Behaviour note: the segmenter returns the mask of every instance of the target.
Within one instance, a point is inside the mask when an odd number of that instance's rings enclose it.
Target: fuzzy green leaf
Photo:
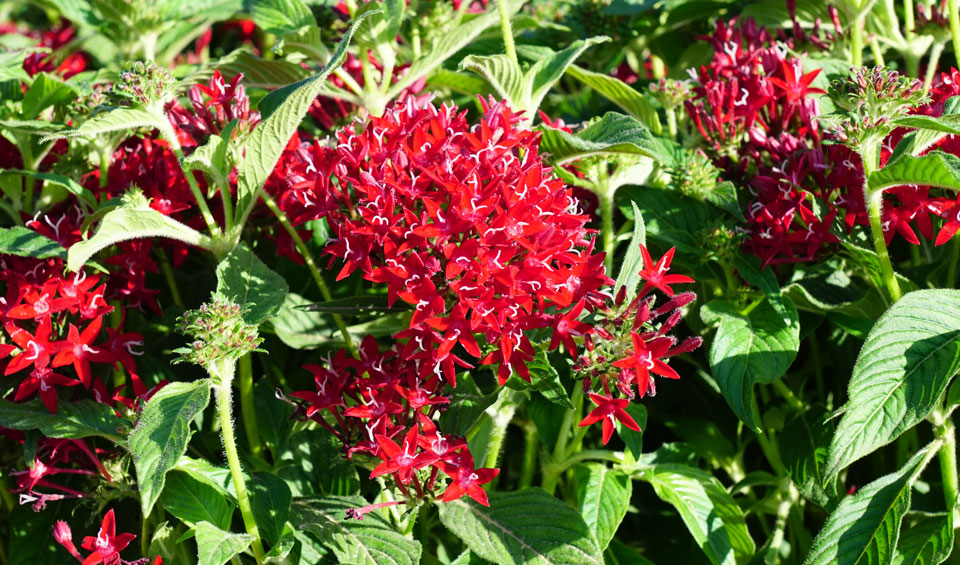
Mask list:
[[[574,468],[580,512],[597,541],[602,552],[609,544],[626,514],[632,493],[632,483],[628,475],[610,469],[604,464],[596,463],[578,464]]]
[[[57,242],[43,235],[22,226],[16,226],[11,228],[0,228],[0,254],[5,254],[42,259],[47,258],[66,258],[68,251]]]
[[[770,383],[784,374],[793,362],[799,348],[799,320],[796,310],[788,300],[783,301],[789,316],[790,324],[785,324],[783,319],[766,300],[746,315],[741,314],[735,304],[722,300],[713,300],[701,308],[701,317],[706,324],[720,323],[710,348],[709,357],[711,369],[724,397],[736,415],[749,427],[756,429],[759,424],[754,417],[752,408],[754,383]]]
[[[69,249],[67,266],[70,271],[77,271],[96,253],[117,243],[133,239],[160,237],[172,239],[188,244],[209,249],[212,245],[210,238],[182,223],[151,208],[146,198],[140,192],[130,192],[125,195],[121,206],[107,213],[101,220],[94,235],[87,239],[76,243]]]
[[[264,120],[249,134],[244,144],[244,158],[238,169],[238,177],[235,225],[242,226],[257,200],[258,195],[291,137],[300,125],[308,110],[322,90],[328,76],[344,62],[347,54],[346,49],[358,24],[373,12],[367,12],[354,21],[342,38],[333,56],[320,73],[274,91],[261,100],[258,108]]]
[[[854,494],[843,499],[829,517],[814,541],[810,552],[805,561],[805,565],[850,565],[864,563],[889,563],[893,560],[900,532],[901,521],[909,509],[912,485],[928,460],[929,446],[919,452],[898,471],[871,482]]]
[[[23,99],[21,117],[28,120],[37,118],[44,109],[76,98],[78,94],[74,88],[60,79],[47,73],[39,73],[33,80]]]
[[[486,56],[468,55],[459,63],[459,71],[467,70],[472,71],[484,77],[501,99],[505,100],[513,108],[519,111],[526,110],[530,97],[527,78],[515,60],[504,54]]]
[[[796,313],[789,310],[785,304],[779,284],[772,268],[762,269],[759,260],[754,255],[736,255],[734,265],[741,277],[752,285],[757,287],[767,299],[772,307],[782,318],[785,325],[789,325],[792,318],[796,317]]]
[[[254,540],[254,536],[247,534],[238,534],[223,530],[208,522],[199,522],[196,527],[196,540],[198,548],[198,565],[223,565],[240,553],[246,550]]]
[[[662,126],[657,112],[653,105],[643,94],[621,80],[615,77],[581,68],[573,64],[567,69],[567,73],[571,76],[618,106],[626,112],[644,123],[655,134],[659,136],[662,132]]]
[[[905,431],[924,419],[938,403],[950,380],[960,368],[960,290],[916,290],[905,295],[874,324],[855,363],[848,387],[848,400],[830,447],[825,475],[828,480],[855,461],[892,441]]]
[[[951,554],[954,544],[954,525],[952,512],[933,513],[909,512],[905,517],[896,549],[896,554],[893,561],[893,565],[937,565],[944,562]]]
[[[420,562],[421,544],[398,533],[377,511],[371,512],[361,520],[345,518],[346,509],[366,507],[367,502],[359,497],[327,497],[322,499],[300,499],[293,502],[291,521],[300,529],[312,534],[334,553],[339,562],[360,565],[414,565]]]
[[[558,129],[541,126],[537,128],[542,132],[541,145],[541,152],[548,155],[553,162],[561,164],[591,155],[629,155],[649,157],[658,162],[668,164],[673,161],[673,157],[656,137],[640,122],[629,116],[609,111],[602,118],[576,134],[568,133]]]
[[[791,479],[807,495],[812,495],[813,489],[822,484],[827,453],[832,433],[832,427],[826,422],[827,414],[823,406],[813,406],[796,416],[785,425],[779,439],[781,459]]]
[[[45,437],[64,438],[80,438],[92,436],[102,436],[117,441],[121,435],[119,428],[129,425],[129,421],[117,417],[113,409],[106,404],[100,403],[85,399],[74,402],[59,402],[57,414],[51,414],[39,399],[17,404],[0,398],[0,426],[7,428],[21,430],[38,429]]]
[[[244,321],[253,325],[259,325],[262,321],[278,312],[286,299],[288,286],[284,278],[269,268],[249,249],[244,242],[236,247],[221,261],[216,270],[218,282],[216,293],[238,304],[247,308],[243,315]]]
[[[440,505],[440,520],[447,528],[464,542],[472,552],[493,563],[558,564],[602,564],[601,553],[591,530],[579,513],[540,488],[528,488],[513,492],[494,492],[489,494],[490,507],[484,507],[469,499],[463,498]]]
[[[170,125],[148,111],[123,107],[99,114],[86,121],[77,128],[61,131],[47,136],[41,139],[41,143],[55,139],[81,137],[91,138],[101,134],[106,133],[144,128],[153,129],[163,129]]]
[[[300,0],[254,0],[249,7],[250,14],[255,24],[260,28],[269,33],[280,36],[297,30],[302,27],[315,24],[316,22],[308,6]]]
[[[748,559],[755,551],[755,545],[747,529],[744,516],[741,509],[716,478],[704,471],[687,465],[667,463],[656,465],[640,474],[640,478],[651,483],[656,493],[661,499],[675,507],[695,540],[713,564],[732,564]]]
[[[127,443],[134,460],[143,514],[148,515],[164,487],[167,472],[174,467],[184,454],[191,435],[190,424],[208,404],[210,395],[210,384],[206,379],[189,383],[176,382],[168,384],[159,391],[146,403],[136,426],[129,436]]]
[[[937,150],[922,156],[904,155],[895,162],[871,174],[867,184],[870,191],[875,191],[903,185],[921,185],[960,191],[960,157]]]

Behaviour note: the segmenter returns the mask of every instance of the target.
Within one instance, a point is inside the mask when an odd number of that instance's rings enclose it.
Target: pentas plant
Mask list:
[[[942,563],[954,556],[960,489],[954,417],[958,393],[960,178],[960,11],[950,2],[633,3],[598,0],[503,2],[373,2],[98,0],[5,6],[0,17],[0,563],[158,564],[391,563]]]

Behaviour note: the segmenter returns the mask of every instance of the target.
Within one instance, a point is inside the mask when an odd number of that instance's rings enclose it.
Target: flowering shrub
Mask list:
[[[122,565],[269,563],[941,563],[953,557],[959,488],[954,413],[957,404],[960,232],[960,44],[960,16],[952,3],[635,3],[606,0],[373,2],[80,0],[7,6],[0,13],[0,192],[0,564],[26,562]]]

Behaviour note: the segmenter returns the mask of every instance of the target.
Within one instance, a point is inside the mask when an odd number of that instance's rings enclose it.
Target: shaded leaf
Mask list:
[[[278,312],[285,301],[288,289],[286,281],[278,274],[265,265],[244,243],[239,243],[219,264],[216,270],[218,282],[216,293],[246,308],[243,317],[248,324],[259,325],[262,321]]]
[[[57,242],[43,235],[22,226],[16,226],[11,228],[0,228],[0,254],[5,254],[42,259],[49,258],[66,258],[68,251]]]

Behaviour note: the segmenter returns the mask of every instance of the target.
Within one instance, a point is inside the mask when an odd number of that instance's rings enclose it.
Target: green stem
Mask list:
[[[928,92],[931,86],[937,70],[939,60],[945,48],[946,43],[939,41],[935,41],[932,46],[924,78],[924,93]]]
[[[877,140],[870,139],[862,143],[859,152],[864,170],[864,185],[863,189],[871,228],[871,237],[880,263],[882,280],[892,302],[898,301],[902,295],[889,255],[882,228],[882,216],[883,194],[882,190],[871,191],[868,186],[868,180],[879,164],[879,144]]]
[[[863,64],[863,36],[865,24],[865,13],[859,13],[853,21],[850,29],[851,63],[853,67],[861,67]]]
[[[99,183],[99,188],[105,188],[108,183],[109,168],[111,159],[111,155],[109,151],[103,148],[99,153],[99,170],[100,174]]]
[[[253,374],[251,353],[247,353],[238,360],[238,388],[240,395],[241,410],[245,432],[251,452],[254,456],[261,457],[263,449],[258,430],[257,414],[253,390]]]
[[[520,475],[519,486],[520,489],[526,488],[532,486],[535,472],[537,456],[539,450],[540,440],[538,431],[536,426],[533,422],[529,422],[525,428],[523,462]]]
[[[904,19],[905,35],[907,40],[909,41],[914,37],[915,21],[915,10],[913,0],[903,0]]]
[[[225,224],[224,229],[224,233],[231,233],[233,228],[234,214],[232,197],[230,191],[229,183],[225,186],[221,186],[219,191],[221,196],[224,219]]]
[[[35,178],[24,176],[23,209],[24,213],[28,216],[32,216],[34,212],[33,208],[34,204]],[[30,140],[27,139],[20,143],[20,148],[23,164],[27,170],[34,170],[34,157]]]
[[[162,136],[174,153],[191,190],[203,218],[212,236],[217,236],[220,232],[220,228],[216,223],[204,196],[197,183],[196,179],[193,174],[184,167],[185,156],[174,132],[165,115],[161,116],[164,126],[158,129]]]
[[[232,382],[236,366],[235,362],[231,360],[220,360],[207,366],[207,370],[215,377],[217,396],[217,405],[220,422],[220,429],[230,471],[237,496],[238,504],[247,533],[254,537],[252,547],[255,559],[258,564],[262,563],[264,559],[264,552],[256,522],[254,518],[250,501],[240,463],[234,430],[234,421],[232,411]]]
[[[497,0],[497,4],[500,16],[502,33],[506,55],[516,63],[519,67],[519,62],[515,47],[509,10],[505,0]]]
[[[781,379],[777,379],[772,382],[773,387],[795,411],[804,411],[805,405]]]
[[[950,243],[949,258],[947,262],[947,272],[945,284],[945,288],[955,288],[957,280],[957,266],[960,261],[960,237],[955,236],[950,239],[952,239]]]
[[[583,388],[580,382],[576,381],[574,384],[574,389],[571,401],[572,401],[573,408],[567,410],[563,418],[559,431],[558,438],[552,453],[552,464],[558,468],[562,466],[564,457],[567,452],[567,446],[574,419],[579,415],[580,411],[579,407],[582,403],[583,395]],[[557,471],[551,471],[551,467],[546,467],[544,471],[543,487],[548,493],[553,494],[555,490],[563,468]]]
[[[612,451],[604,449],[599,449],[595,450],[584,450],[572,455],[563,461],[558,463],[554,463],[550,465],[545,469],[545,473],[550,473],[557,476],[575,464],[582,461],[593,460],[613,462],[618,464],[623,462],[622,456]]]
[[[777,508],[774,530],[764,557],[764,563],[770,565],[774,565],[780,562],[779,557],[779,550],[783,542],[785,530],[790,511],[794,503],[793,495],[794,489],[791,483],[789,488],[782,491],[782,499]]]
[[[781,459],[779,449],[773,436],[768,437],[763,425],[757,402],[755,395],[752,399],[752,412],[759,428],[755,432],[759,445],[766,458],[775,472],[780,477],[788,477],[789,475],[787,470]]]
[[[183,308],[183,301],[176,282],[171,264],[165,252],[161,246],[153,247],[157,252],[159,266],[170,291],[174,304]]]
[[[504,390],[501,395],[500,400],[486,411],[492,416],[491,428],[484,465],[488,468],[496,468],[503,443],[506,435],[506,431],[518,406],[515,395],[519,394],[509,390]]]
[[[870,39],[869,44],[872,53],[874,57],[874,64],[877,66],[884,66],[884,60],[881,48],[878,41],[875,36]]]
[[[676,109],[672,107],[665,109],[666,114],[668,130],[669,135],[671,139],[676,139],[678,133],[677,118]]]
[[[947,0],[948,10],[948,14],[951,34],[954,50],[955,57],[960,58],[960,8],[955,0]]]
[[[612,195],[609,195],[606,186],[602,186],[596,192],[598,197],[601,210],[603,249],[605,253],[604,263],[608,274],[612,273],[613,262],[616,245],[615,241],[613,200]]]
[[[960,523],[960,514],[956,505],[957,497],[960,492],[960,485],[958,485],[956,433],[952,418],[948,417],[943,424],[937,431],[937,436],[943,440],[938,452],[944,493],[944,498],[947,510],[954,513],[954,523]]]
[[[313,258],[312,254],[299,234],[290,222],[286,215],[278,206],[271,196],[264,191],[260,191],[260,196],[268,208],[273,212],[284,229],[292,239],[297,249],[311,273],[316,285],[325,301],[332,301],[332,296]],[[353,357],[358,357],[358,353],[343,318],[338,314],[332,314],[333,319],[343,337],[346,348]]]

